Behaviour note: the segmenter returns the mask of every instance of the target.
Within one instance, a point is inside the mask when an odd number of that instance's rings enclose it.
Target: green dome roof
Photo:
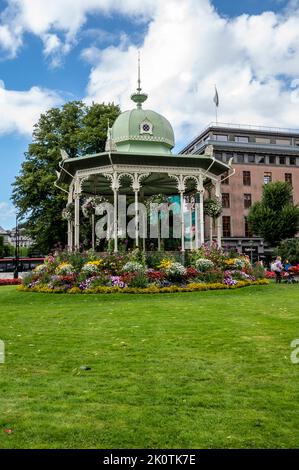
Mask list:
[[[168,120],[156,112],[151,110],[143,110],[138,101],[137,109],[126,111],[120,114],[113,124],[111,131],[111,138],[116,147],[117,151],[135,152],[151,154],[156,153],[161,154],[171,154],[171,150],[174,146],[174,135],[172,127]],[[137,98],[138,94],[132,96],[132,99]]]
[[[149,154],[171,154],[171,150],[175,145],[173,129],[168,120],[161,115],[154,111],[142,109],[142,104],[147,98],[147,94],[141,93],[140,70],[140,53],[138,56],[138,82],[137,91],[131,95],[132,101],[136,103],[137,108],[121,113],[115,121],[112,127],[109,131],[107,143],[107,148],[112,148],[117,151],[130,152]]]

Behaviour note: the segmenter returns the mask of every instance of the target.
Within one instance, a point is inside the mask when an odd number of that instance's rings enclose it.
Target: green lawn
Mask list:
[[[299,447],[299,366],[290,362],[290,342],[299,336],[299,286],[273,285],[228,291],[153,295],[54,295],[18,292],[15,287],[0,287],[0,338],[6,342],[6,363],[0,366],[0,448],[210,448]],[[10,436],[2,431],[11,427],[14,432]],[[80,370],[80,365],[89,365],[91,370]]]

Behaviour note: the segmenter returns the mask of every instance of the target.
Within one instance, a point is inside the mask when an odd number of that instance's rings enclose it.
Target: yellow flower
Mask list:
[[[98,266],[97,267],[101,265],[103,262],[103,260],[101,259],[93,261],[91,261],[87,262],[86,265],[94,266]]]
[[[158,268],[163,269],[167,269],[171,267],[172,263],[172,261],[168,259],[163,259],[158,266]]]
[[[60,269],[66,266],[69,266],[69,263],[65,262],[63,262],[59,264],[58,267]]]
[[[233,265],[235,264],[235,260],[234,258],[230,258],[230,259],[225,260],[225,264],[231,266],[229,265]]]

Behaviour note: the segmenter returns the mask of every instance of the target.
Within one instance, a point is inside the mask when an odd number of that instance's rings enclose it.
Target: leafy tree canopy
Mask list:
[[[64,149],[71,158],[104,151],[107,132],[108,118],[111,125],[120,113],[120,108],[112,103],[106,104],[93,104],[89,107],[80,101],[66,103],[62,108],[53,108],[41,115],[38,122],[34,127],[32,143],[29,144],[20,173],[13,184],[13,201],[17,208],[21,217],[26,217],[26,226],[28,233],[35,241],[36,247],[46,254],[58,244],[66,242],[66,222],[61,218],[62,209],[66,206],[67,194],[54,187],[59,161],[61,160],[60,149]]]
[[[299,263],[299,238],[295,238],[291,239],[287,239],[282,241],[276,249],[275,251],[276,255],[280,255],[281,256],[283,260],[289,260],[291,264],[296,265]]]
[[[278,181],[264,185],[263,190],[262,200],[254,204],[250,209],[248,216],[248,221],[251,232],[258,236],[263,237],[271,246],[275,246],[282,240],[294,237],[298,231],[299,227],[299,207],[293,204],[292,189],[291,184]]]

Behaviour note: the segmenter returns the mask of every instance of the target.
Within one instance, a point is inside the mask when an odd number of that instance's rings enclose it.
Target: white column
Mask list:
[[[143,225],[145,229],[144,228],[145,232],[144,234],[143,232],[143,252],[147,251],[146,250],[146,242],[147,226],[147,218],[143,213]]]
[[[213,240],[213,226],[214,222],[212,217],[209,217],[209,239],[210,245],[212,244]]]
[[[75,250],[79,250],[80,246],[80,194],[76,192],[75,195],[75,218],[74,226],[75,224],[74,230],[75,228],[74,244]]]
[[[198,199],[198,193],[196,193],[195,198],[195,249],[198,249],[199,247],[199,216]]]
[[[95,251],[95,214],[93,213],[91,217],[91,221],[92,237],[92,250]]]
[[[137,249],[139,245],[139,223],[138,204],[138,190],[135,189],[134,191],[135,197],[135,245]]]
[[[192,225],[192,216],[193,212],[192,207],[192,200],[190,196],[190,206],[189,219],[190,233],[189,231],[190,241],[190,250],[194,249],[193,248],[193,243],[192,236],[193,238]]]
[[[217,243],[218,247],[221,247],[222,245],[222,218],[220,215],[217,219],[216,223],[217,225]]]
[[[72,251],[73,249],[73,223],[70,219],[68,222],[68,251]]]
[[[181,219],[181,251],[184,252],[185,252],[185,232],[184,213],[184,191],[180,190],[182,191],[179,191],[180,195],[180,201]]]
[[[72,251],[73,249],[73,229],[74,227],[73,220],[68,220],[68,232],[67,237],[68,251]],[[73,202],[73,183],[71,183],[69,189],[68,200],[68,204],[72,204]]]
[[[202,190],[199,192],[200,196],[199,208],[200,212],[200,244],[203,245],[204,243],[204,191]]]
[[[138,198],[140,192],[140,195],[143,202],[144,198],[144,194],[142,189],[141,188],[141,180],[149,175],[148,173],[138,174],[136,171],[132,176],[132,188],[134,192],[135,200],[135,244],[137,249],[139,247],[140,229],[139,216],[140,218],[139,209]],[[144,225],[145,220],[144,219],[144,214],[142,211],[142,219],[141,221],[143,225],[143,230],[147,231],[145,223]],[[145,252],[145,241],[144,234],[142,231],[143,243],[143,249]]]
[[[112,173],[107,173],[103,175],[110,180],[110,186],[113,193],[113,229],[114,249],[114,253],[118,252],[118,193],[120,185],[120,175],[117,174],[117,172]],[[108,226],[110,226],[109,219],[109,215],[108,218]],[[109,236],[109,228],[107,232],[108,238]]]
[[[114,198],[114,252],[117,253],[118,251],[118,222],[117,218],[118,214],[117,208],[118,198],[118,188],[114,188],[113,190]]]
[[[222,243],[221,238],[222,240],[222,217],[221,215],[217,218],[216,223],[217,241],[218,248],[219,247],[221,247]],[[216,183],[215,188],[215,192],[216,196],[220,201],[221,199],[221,184],[219,180]]]

